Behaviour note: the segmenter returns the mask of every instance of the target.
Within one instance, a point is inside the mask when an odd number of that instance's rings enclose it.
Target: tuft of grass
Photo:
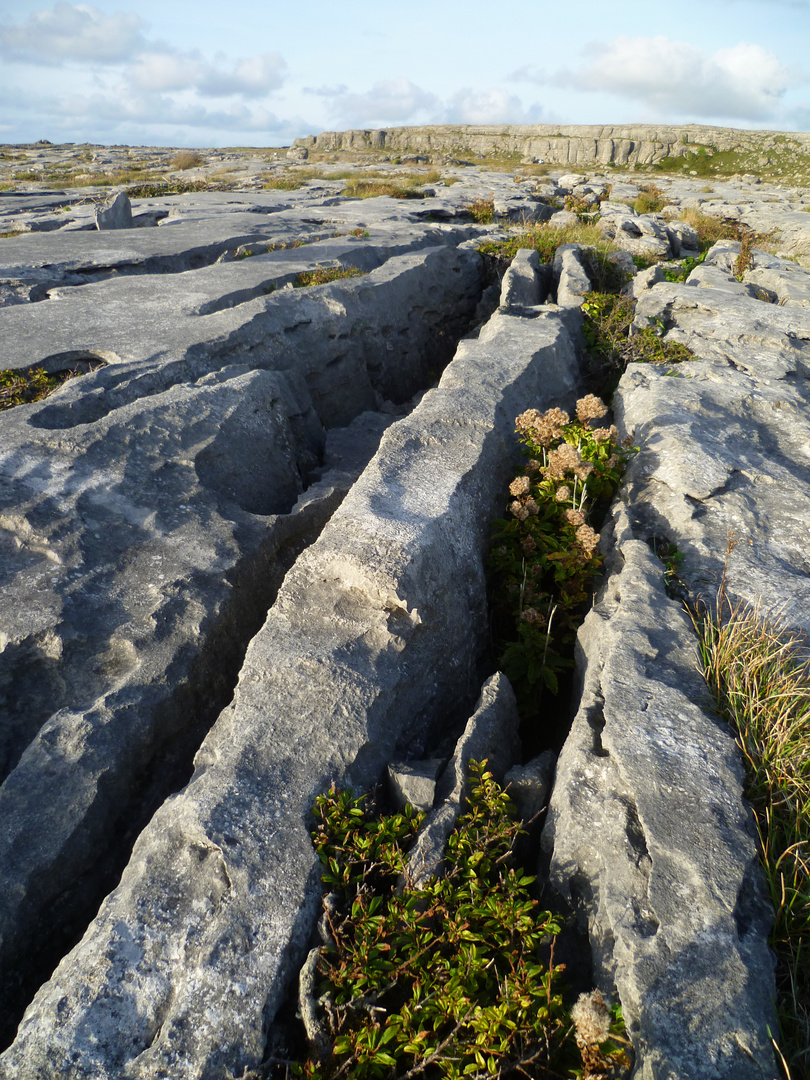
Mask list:
[[[8,369],[0,370],[0,410],[4,410],[20,405],[34,402],[43,399],[69,379],[79,375],[80,371],[62,371],[51,374],[46,373],[41,367],[31,369]]]
[[[696,232],[698,237],[699,251],[705,252],[718,241],[724,239],[739,239],[740,226],[739,222],[709,215],[692,208],[686,208],[681,215],[681,219],[692,226]]]
[[[465,212],[477,222],[481,224],[487,225],[492,223],[494,219],[494,198],[491,196],[488,198],[479,197],[464,207]]]
[[[151,198],[165,196],[218,190],[217,185],[213,185],[204,181],[162,181],[157,183],[140,183],[127,187],[127,195],[131,198]]]
[[[654,184],[649,184],[645,185],[641,185],[639,189],[640,193],[632,204],[638,214],[645,214],[656,213],[663,209],[666,203],[663,191]]]
[[[550,262],[560,244],[575,243],[603,250],[607,253],[615,249],[603,236],[593,224],[579,223],[565,228],[553,228],[543,224],[523,230],[506,240],[500,241],[488,241],[481,244],[478,249],[483,254],[494,256],[500,259],[511,260],[520,248],[531,248],[538,251],[543,262]]]
[[[329,283],[336,280],[364,276],[365,272],[356,267],[319,267],[313,270],[301,272],[294,280],[293,284],[295,288],[300,288]]]
[[[400,183],[392,179],[380,180],[358,179],[347,181],[342,194],[348,198],[372,198],[387,196],[398,199],[411,199],[424,198],[426,194],[418,189],[422,179],[414,177],[407,177]]]
[[[697,632],[703,672],[722,716],[732,727],[745,760],[748,797],[752,805],[758,831],[761,858],[775,912],[771,943],[777,958],[777,1006],[781,1027],[778,1051],[792,1080],[810,1078],[810,655],[805,639],[789,629],[780,616],[766,613],[760,603],[734,603],[728,595],[725,573],[713,608],[700,603],[691,614]],[[736,543],[731,535],[725,565]]]
[[[302,178],[284,177],[269,179],[263,186],[263,190],[296,190],[301,188],[305,185],[306,180]]]
[[[204,164],[204,160],[199,153],[191,151],[181,151],[172,158],[170,166],[173,170],[187,170]]]

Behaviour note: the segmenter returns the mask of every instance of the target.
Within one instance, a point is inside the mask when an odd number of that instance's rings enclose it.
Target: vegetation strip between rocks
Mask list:
[[[775,914],[771,943],[777,958],[777,1007],[781,1027],[778,1051],[788,1078],[806,1080],[810,1075],[810,658],[806,641],[787,627],[781,618],[767,613],[760,603],[733,602],[728,594],[725,573],[713,608],[701,603],[690,612],[698,635],[700,657],[704,674],[719,711],[734,730],[747,770],[747,795],[753,808],[759,838],[761,858]],[[736,542],[731,536],[725,566]]]
[[[301,1006],[309,1031],[309,1054],[304,1062],[275,1064],[309,1080],[351,1076],[359,1080],[423,1076],[473,1080],[513,1077],[623,1077],[631,1064],[619,1008],[608,1009],[597,990],[570,1002],[561,978],[563,967],[554,962],[554,940],[560,928],[552,913],[540,911],[530,892],[535,880],[513,865],[513,845],[522,831],[513,803],[482,764],[471,765],[467,810],[448,840],[445,873],[418,890],[409,886],[407,851],[416,838],[422,816],[411,810],[382,816],[369,797],[334,791],[316,800],[313,839],[323,867],[323,881],[328,889],[320,929],[324,945],[313,952],[315,1000]]]
[[[531,408],[516,418],[516,430],[528,459],[524,471],[510,483],[509,517],[495,521],[489,562],[494,634],[499,652],[498,664],[514,687],[523,720],[539,713],[544,689],[556,695],[560,671],[573,667],[573,649],[577,629],[587,609],[592,581],[604,560],[598,549],[599,537],[592,524],[600,522],[614,494],[631,450],[620,444],[616,427],[590,426],[606,416],[608,409],[599,398],[591,394],[578,400],[574,419],[557,407],[543,413]]]

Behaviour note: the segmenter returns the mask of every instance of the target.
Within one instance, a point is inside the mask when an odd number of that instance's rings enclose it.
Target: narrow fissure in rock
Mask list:
[[[149,710],[153,737],[128,753],[106,761],[90,809],[91,818],[59,854],[59,878],[45,887],[36,868],[22,867],[30,876],[25,887],[35,890],[37,903],[24,905],[4,936],[0,1042],[7,1046],[29,1000],[63,955],[77,943],[103,897],[115,887],[138,836],[159,806],[191,778],[194,756],[211,725],[230,701],[247,647],[264,622],[288,570],[321,531],[372,454],[386,425],[408,413],[408,404],[378,414],[364,413],[344,439],[341,429],[333,429],[326,435],[335,450],[322,468],[312,470],[313,484],[301,495],[292,511],[274,518],[266,539],[228,572],[229,591],[211,626],[201,626],[205,641],[189,667],[179,654],[175,663],[181,676],[170,693],[148,691],[137,711]],[[429,372],[452,355],[454,340],[449,334],[431,345],[420,367]],[[198,466],[196,474],[217,500],[235,496],[224,473],[213,478]],[[48,686],[35,671],[19,668],[16,677],[46,696]],[[26,796],[13,768],[5,792],[17,806]],[[447,326],[466,330],[470,316],[450,312]],[[127,710],[119,692],[107,696],[104,706]],[[46,655],[31,656],[38,669],[48,662]],[[52,710],[43,699],[41,713],[45,721]],[[401,385],[415,379],[402,375]],[[13,858],[14,840],[6,853]],[[169,667],[165,681],[174,681]],[[4,658],[13,660],[13,647]],[[260,506],[253,512],[268,513]],[[134,724],[142,723],[135,712]],[[44,748],[42,732],[37,739]]]

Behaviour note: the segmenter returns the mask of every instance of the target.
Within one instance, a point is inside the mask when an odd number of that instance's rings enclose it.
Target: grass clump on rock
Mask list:
[[[810,1075],[810,656],[805,639],[789,630],[780,618],[767,615],[759,603],[732,603],[726,591],[725,574],[714,607],[700,605],[692,615],[699,638],[699,649],[704,674],[719,710],[734,731],[747,767],[747,795],[753,808],[760,844],[760,854],[776,916],[770,942],[777,957],[777,1009],[781,1026],[779,1052],[790,1080],[806,1080]],[[728,555],[735,545],[730,538]]]
[[[642,329],[633,326],[636,302],[632,297],[613,293],[592,292],[586,296],[581,307],[584,317],[583,329],[593,362],[616,382],[629,363],[676,364],[693,359],[694,355],[685,345],[663,339],[661,326],[649,326]]]
[[[300,288],[324,284],[341,279],[363,276],[365,272],[356,267],[319,267],[310,271],[304,271],[297,275],[293,282],[294,288]]]
[[[419,1076],[457,1080],[493,1080],[523,1077],[611,1077],[625,1075],[629,1064],[620,1013],[609,1010],[596,992],[582,996],[572,1009],[562,982],[562,966],[554,963],[554,941],[560,925],[530,894],[535,879],[514,865],[513,846],[521,831],[513,805],[483,764],[471,764],[467,810],[448,840],[444,873],[417,889],[408,885],[407,852],[416,837],[421,818],[412,811],[382,816],[368,798],[333,791],[317,800],[314,839],[327,889],[321,926],[326,943],[315,953],[314,996],[301,1006],[310,1039],[309,1059],[292,1067],[292,1074],[315,1080],[350,1077],[360,1080],[407,1080]]]

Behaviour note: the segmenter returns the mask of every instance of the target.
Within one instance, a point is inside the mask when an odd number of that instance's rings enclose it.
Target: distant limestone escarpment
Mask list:
[[[669,157],[694,153],[699,146],[721,151],[745,150],[767,150],[785,140],[787,136],[765,131],[748,131],[699,125],[661,127],[641,125],[442,125],[377,129],[357,129],[340,132],[327,132],[295,139],[294,147],[324,151],[353,151],[384,150],[444,156],[496,156],[520,154],[523,158],[544,163],[572,166],[596,165],[651,166]],[[788,138],[803,152],[810,152],[810,135],[792,134]]]

